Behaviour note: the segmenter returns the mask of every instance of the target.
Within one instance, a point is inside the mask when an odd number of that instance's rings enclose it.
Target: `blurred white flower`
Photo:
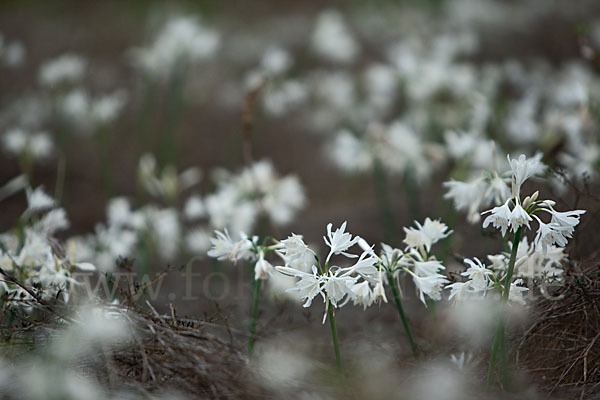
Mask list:
[[[316,25],[312,34],[311,44],[316,54],[325,59],[333,62],[346,63],[352,62],[357,56],[359,51],[359,47],[345,23],[342,14],[335,10],[327,10],[320,13],[317,18]]]
[[[40,68],[39,73],[39,81],[41,85],[52,88],[62,84],[79,82],[83,77],[85,73],[87,62],[83,57],[75,54],[67,53],[45,62]]]
[[[447,225],[438,220],[432,220],[427,216],[422,226],[418,221],[414,221],[417,228],[404,228],[406,235],[404,242],[410,247],[415,247],[417,248],[424,247],[428,253],[431,249],[431,246],[440,240],[449,236],[453,231],[449,231]]]
[[[147,47],[134,49],[132,53],[134,64],[148,74],[154,76],[165,77],[180,63],[194,63],[208,59],[217,52],[220,42],[220,36],[215,30],[208,28],[192,17],[180,16],[169,19],[156,36],[154,42]]]
[[[192,221],[202,217],[206,214],[206,210],[203,202],[200,196],[194,195],[188,198],[186,202],[184,207],[183,214],[187,220]]]

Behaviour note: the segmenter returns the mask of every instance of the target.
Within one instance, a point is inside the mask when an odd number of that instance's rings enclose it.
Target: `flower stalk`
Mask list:
[[[380,210],[380,217],[384,232],[384,238],[387,243],[395,243],[396,233],[394,222],[394,218],[389,196],[388,182],[387,181],[385,172],[379,160],[375,159],[373,165],[373,173],[376,195],[376,196]]]
[[[329,318],[333,342],[336,359],[336,363],[338,371],[341,375],[343,372],[343,368],[340,351],[338,334],[334,314],[333,307],[330,301],[328,303],[328,316]]]
[[[487,381],[488,387],[492,385],[496,368],[498,354],[501,350],[502,364],[502,379],[505,386],[508,384],[507,357],[508,358],[505,340],[505,319],[502,314],[493,341],[488,372],[488,377]],[[522,227],[519,227],[516,232],[513,241],[507,272],[505,279],[502,295],[502,300],[503,304],[507,304],[509,297],[511,284],[521,235]]]
[[[250,355],[252,355],[254,348],[256,336],[256,328],[258,317],[259,300],[260,296],[261,279],[254,278],[253,293],[253,299],[251,311],[251,322],[249,330],[249,334],[248,351]]]
[[[398,310],[402,323],[414,357],[418,359],[418,350],[411,333],[403,308],[400,297],[399,292],[394,279],[392,271],[388,271],[387,274],[388,283],[389,283],[392,290],[396,306]]]

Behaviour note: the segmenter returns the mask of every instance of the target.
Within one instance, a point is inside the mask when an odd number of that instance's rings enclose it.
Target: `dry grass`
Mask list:
[[[537,304],[532,323],[519,340],[517,347],[517,362],[520,368],[534,376],[539,385],[550,395],[558,395],[581,399],[600,394],[600,264],[596,262],[587,262],[581,267],[572,267],[570,272],[566,277],[565,285],[551,293],[555,300],[546,297]]]

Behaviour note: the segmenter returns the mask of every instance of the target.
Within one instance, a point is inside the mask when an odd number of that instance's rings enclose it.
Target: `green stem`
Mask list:
[[[373,166],[373,174],[376,196],[380,210],[380,217],[384,232],[384,240],[389,243],[394,243],[396,238],[396,234],[394,221],[394,217],[389,196],[389,190],[386,175],[381,162],[375,158]]]
[[[410,345],[412,351],[415,358],[418,358],[418,350],[416,345],[411,334],[409,326],[404,312],[400,298],[399,292],[394,280],[392,272],[388,271],[387,274],[387,278],[392,290],[395,302],[397,308]]]
[[[181,57],[172,73],[167,101],[167,113],[164,122],[163,132],[161,132],[162,140],[159,156],[160,156],[161,166],[171,165],[175,165],[178,159],[179,135],[179,124],[184,106],[183,95],[187,71],[187,59]]]
[[[107,200],[112,196],[113,188],[113,184],[112,171],[110,163],[110,158],[111,146],[109,134],[105,127],[100,127],[96,130],[95,135],[99,151],[101,180],[105,198]]]
[[[142,83],[142,97],[141,104],[137,111],[135,127],[135,151],[136,159],[138,159],[145,153],[150,150],[147,144],[150,142],[154,135],[150,132],[150,123],[153,117],[153,114],[156,95],[156,84],[152,78],[148,77],[143,77]]]
[[[57,174],[54,193],[54,195],[57,205],[62,203],[64,191],[66,174],[66,157],[62,153],[59,157],[57,168]]]
[[[419,192],[419,188],[416,179],[416,175],[413,168],[408,168],[404,174],[404,185],[406,193],[407,200],[409,205],[410,213],[414,221],[415,220],[420,220],[420,213]]]
[[[254,279],[253,296],[253,301],[251,311],[251,322],[249,330],[249,334],[248,351],[250,355],[253,353],[255,341],[256,329],[257,322],[258,316],[258,312],[260,292],[261,280],[259,279]]]
[[[503,314],[500,318],[497,330],[494,337],[490,358],[487,383],[489,388],[492,385],[494,378],[499,350],[502,350],[502,378],[505,388],[508,384],[509,379],[507,367],[507,350],[505,340],[505,323]],[[513,240],[511,253],[503,290],[502,295],[502,302],[507,303],[509,298],[510,288],[515,266],[516,258],[522,230],[522,227],[519,227],[516,232]]]
[[[330,301],[328,301],[328,316],[330,323],[331,330],[336,359],[337,368],[339,373],[342,374],[343,370],[340,350],[339,346],[339,342],[337,329],[334,316],[333,307]]]

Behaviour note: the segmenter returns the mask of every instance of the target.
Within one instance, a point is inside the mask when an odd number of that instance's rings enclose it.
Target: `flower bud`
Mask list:
[[[526,197],[524,201],[523,202],[523,208],[527,209],[532,203],[536,201],[539,196],[539,191],[537,191],[530,196]]]

